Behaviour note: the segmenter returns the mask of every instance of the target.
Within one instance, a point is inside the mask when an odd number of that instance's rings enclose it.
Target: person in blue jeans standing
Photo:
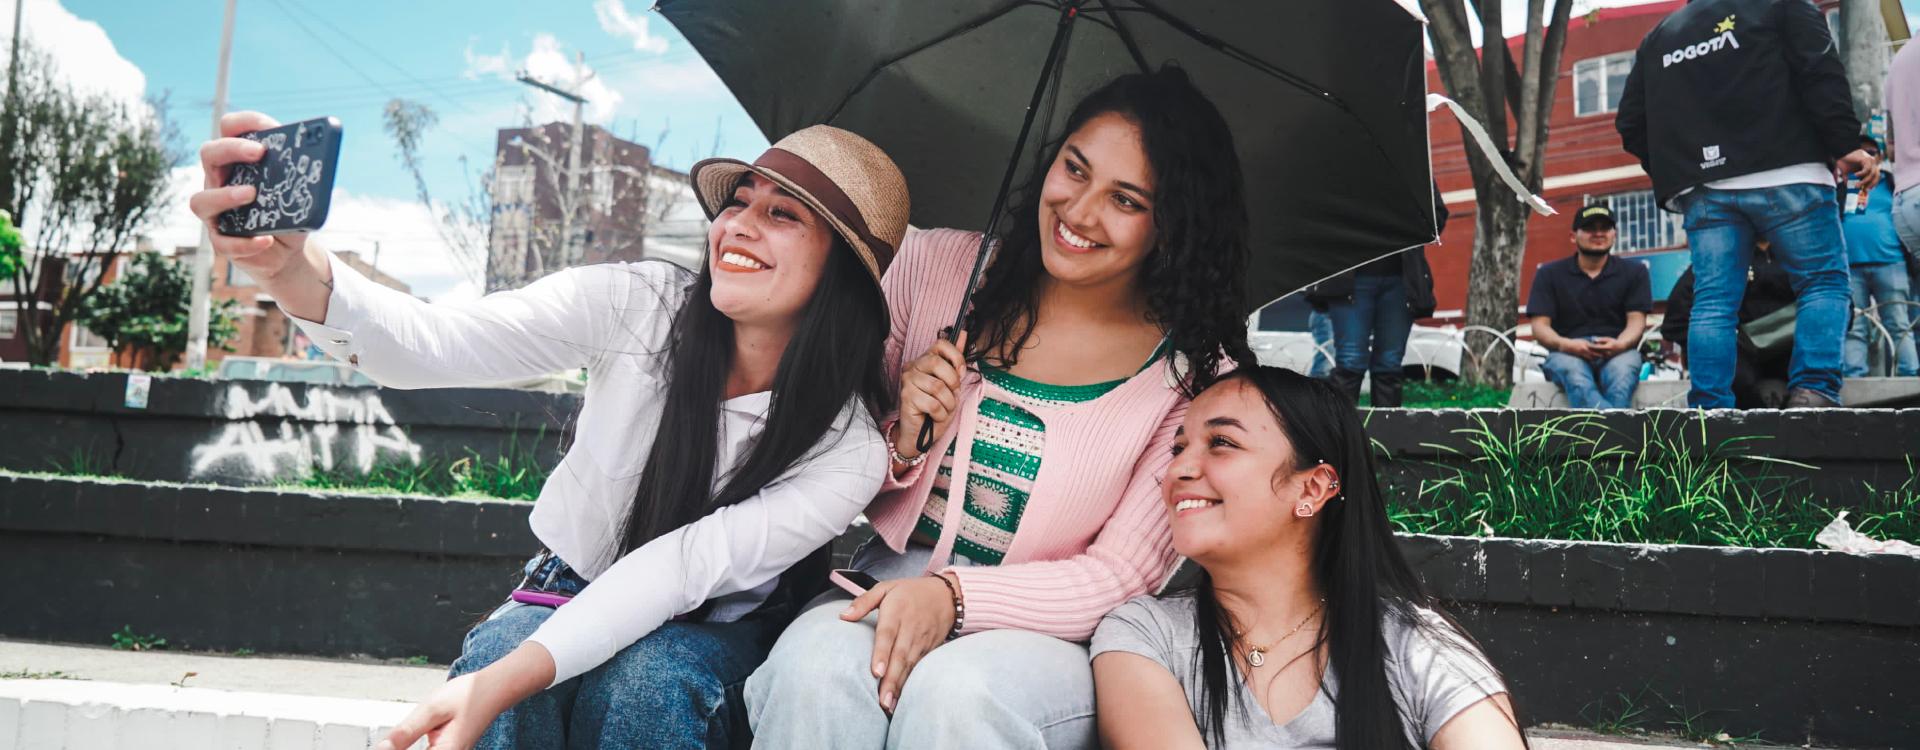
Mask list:
[[[1563,389],[1571,406],[1578,409],[1630,409],[1642,362],[1639,347],[1652,306],[1649,272],[1644,264],[1611,256],[1617,236],[1614,215],[1605,205],[1587,206],[1575,214],[1572,241],[1577,251],[1571,257],[1539,265],[1530,291],[1527,310],[1534,340],[1551,352],[1542,367],[1548,379]]]
[[[1765,238],[1794,283],[1797,308],[1788,408],[1839,406],[1843,341],[1850,311],[1846,253],[1835,196],[1836,180],[1855,173],[1868,191],[1878,180],[1877,160],[1856,146],[1861,127],[1852,106],[1848,81],[1826,21],[1814,4],[1803,0],[1693,0],[1670,14],[1641,42],[1615,118],[1625,149],[1637,157],[1652,179],[1661,206],[1684,215],[1697,287],[1689,333],[1691,378],[1689,404],[1699,408],[1734,408],[1732,387],[1738,344],[1737,317],[1756,240]]]
[[[1844,375],[1851,378],[1869,375],[1869,346],[1885,344],[1891,336],[1894,374],[1903,378],[1920,374],[1920,365],[1911,328],[1909,279],[1901,239],[1896,230],[1893,209],[1896,187],[1893,179],[1884,179],[1869,194],[1860,210],[1845,213],[1842,223],[1850,269],[1851,304],[1856,311],[1875,310],[1872,315],[1856,313],[1846,339]],[[1860,146],[1877,158],[1881,149],[1873,138],[1862,136]],[[1873,322],[1876,318],[1888,335],[1881,335]]]

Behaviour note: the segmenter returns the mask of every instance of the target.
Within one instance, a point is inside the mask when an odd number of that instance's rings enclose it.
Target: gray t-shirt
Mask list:
[[[1389,615],[1384,627],[1388,652],[1387,677],[1416,744],[1424,747],[1450,718],[1479,701],[1506,690],[1493,668],[1464,645],[1437,639],[1400,616]],[[1114,651],[1143,655],[1168,669],[1186,691],[1190,708],[1197,716],[1205,711],[1199,695],[1196,657],[1198,645],[1194,619],[1195,600],[1182,594],[1161,598],[1139,596],[1106,615],[1094,634],[1090,650],[1092,656]],[[1230,701],[1225,726],[1226,747],[1335,748],[1335,706],[1328,694],[1337,692],[1334,675],[1327,674],[1325,687],[1298,716],[1281,726],[1271,718],[1244,681],[1238,682],[1237,707]],[[1421,609],[1420,615],[1439,623],[1437,614]]]

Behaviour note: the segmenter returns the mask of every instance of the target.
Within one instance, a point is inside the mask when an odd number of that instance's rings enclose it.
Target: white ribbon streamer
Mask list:
[[[1442,95],[1429,93],[1427,97],[1427,111],[1431,112],[1445,105],[1461,123],[1471,136],[1475,144],[1491,164],[1500,178],[1515,194],[1517,198],[1541,215],[1553,215],[1557,213],[1543,198],[1530,192],[1509,167],[1480,122],[1463,110],[1456,102]]]

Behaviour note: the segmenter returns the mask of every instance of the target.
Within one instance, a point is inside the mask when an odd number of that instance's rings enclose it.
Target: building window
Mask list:
[[[235,266],[230,259],[227,263],[227,285],[231,287],[250,286],[255,285],[255,281],[243,270]]]
[[[106,350],[109,346],[109,342],[77,322],[72,324],[72,336],[70,344],[70,350]]]
[[[1632,68],[1635,53],[1630,51],[1579,61],[1574,65],[1573,72],[1576,116],[1587,116],[1608,113],[1616,111],[1625,87],[1626,80]]]
[[[497,169],[492,200],[496,211],[503,209],[518,210],[526,208],[533,198],[533,186],[535,171],[533,165],[502,165]]]
[[[615,172],[611,166],[597,166],[592,168],[591,179],[590,211],[594,214],[604,216],[612,213],[615,202]]]
[[[1651,190],[1640,190],[1600,196],[1588,196],[1586,204],[1606,204],[1615,215],[1618,232],[1614,253],[1630,253],[1678,247],[1686,243],[1683,216],[1660,209]]]
[[[12,339],[18,335],[18,310],[5,310],[0,312],[0,339]]]

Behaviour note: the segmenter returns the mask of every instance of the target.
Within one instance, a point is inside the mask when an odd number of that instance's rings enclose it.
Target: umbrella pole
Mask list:
[[[965,293],[954,322],[944,336],[949,341],[954,341],[965,324],[971,305],[971,298],[981,279],[1001,221],[1020,159],[1042,102],[1070,35],[1083,0],[1069,0],[1062,8],[1055,34],[1028,106],[977,250],[975,261]],[[932,448],[934,437],[933,421],[924,421],[916,440],[916,449],[923,454]]]

